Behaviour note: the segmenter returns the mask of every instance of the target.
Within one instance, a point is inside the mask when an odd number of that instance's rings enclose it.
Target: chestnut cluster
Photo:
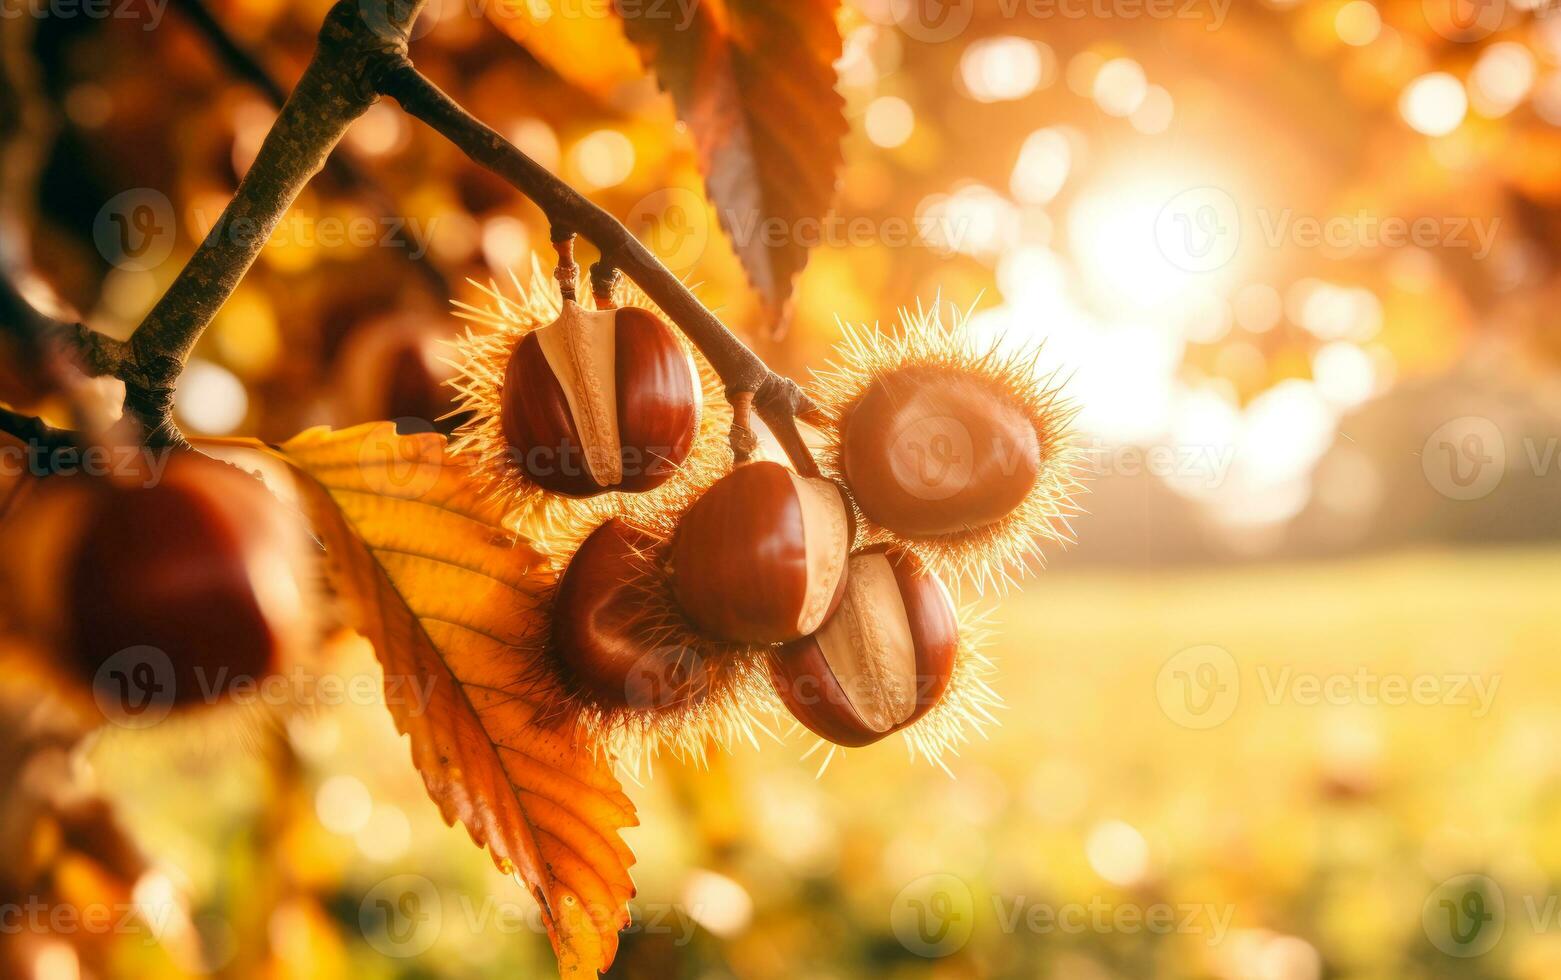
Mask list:
[[[553,610],[552,651],[580,688],[599,702],[621,708],[655,709],[691,704],[708,691],[720,657],[765,656],[770,662],[769,676],[781,701],[801,723],[825,739],[846,746],[864,746],[915,723],[942,698],[952,676],[958,641],[957,617],[948,592],[909,555],[878,548],[851,555],[852,521],[845,495],[830,479],[803,477],[775,462],[757,461],[741,465],[711,486],[682,516],[669,539],[615,518],[602,523],[577,550],[561,576]],[[673,601],[661,617],[648,613],[658,576],[667,579]]]
[[[962,737],[960,722],[978,722],[995,699],[982,678],[986,668],[942,580],[1004,581],[1048,538],[1064,537],[1073,485],[1065,435],[1069,410],[1025,359],[975,347],[962,317],[947,329],[935,311],[908,312],[898,335],[848,327],[832,369],[816,373],[813,388],[822,473],[759,460],[721,471],[725,426],[716,442],[700,424],[701,392],[713,390],[681,340],[638,296],[597,311],[552,296],[536,268],[532,289],[515,302],[490,291],[495,305],[461,314],[493,330],[466,340],[465,399],[481,416],[458,443],[485,464],[502,459],[520,512],[600,496],[596,504],[564,512],[589,532],[558,574],[541,664],[562,686],[567,704],[591,711],[600,732],[623,720],[687,747],[728,707],[744,710],[768,690],[805,727],[838,746],[862,746],[905,731],[913,749],[933,756]],[[660,463],[650,474],[635,465],[647,459]]]

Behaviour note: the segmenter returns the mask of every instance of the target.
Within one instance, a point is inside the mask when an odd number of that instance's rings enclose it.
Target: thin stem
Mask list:
[[[125,356],[126,343],[91,330],[83,323],[57,320],[42,313],[21,295],[10,275],[0,269],[0,328],[16,337],[40,370],[53,371],[55,364],[53,354],[64,353],[74,355],[82,372],[94,376],[114,373]],[[62,379],[55,377],[50,379],[58,384]]]
[[[552,237],[552,242],[559,257],[553,273],[563,299],[570,302],[575,302],[579,270],[574,257],[575,237],[573,233],[555,228]]]
[[[51,325],[46,331],[78,350],[83,368],[93,374],[114,374],[126,383],[125,412],[142,423],[150,444],[185,445],[170,412],[177,379],[201,334],[250,268],[270,235],[308,181],[323,168],[351,123],[371,106],[379,94],[389,95],[480,164],[513,185],[543,209],[559,241],[581,233],[599,249],[606,265],[625,272],[689,338],[717,371],[735,408],[733,447],[745,447],[752,438],[748,420],[754,411],[775,434],[800,472],[813,476],[819,470],[797,427],[797,416],[816,409],[796,383],[775,373],[721,322],[620,222],[534,161],[464,109],[414,68],[407,56],[408,33],[427,0],[338,0],[322,27],[315,55],[280,111],[257,156],[218,222],[127,343],[114,341],[76,325]],[[196,0],[183,0],[197,23],[241,73],[274,97],[276,88],[262,68],[232,42]]]
[[[31,447],[36,447],[51,456],[57,450],[80,446],[80,433],[50,426],[39,418],[22,414],[0,406],[0,432],[5,432]]]
[[[509,182],[539,206],[554,229],[581,233],[638,285],[689,338],[716,370],[735,406],[737,395],[752,393],[754,406],[785,448],[799,470],[818,470],[796,427],[795,415],[815,408],[796,383],[775,373],[691,294],[684,284],[615,218],[533,160],[463,108],[403,57],[379,76],[379,91],[396,99],[408,113],[428,124],[481,166]]]
[[[618,269],[604,256],[603,258],[591,265],[589,272],[593,297],[597,309],[609,309],[614,307],[613,293],[619,278]]]

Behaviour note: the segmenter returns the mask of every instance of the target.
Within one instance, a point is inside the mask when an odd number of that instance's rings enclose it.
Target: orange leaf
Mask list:
[[[627,870],[635,860],[618,832],[638,821],[607,760],[565,730],[539,720],[540,706],[528,699],[522,636],[535,625],[537,589],[544,581],[536,551],[501,524],[502,507],[481,494],[466,462],[449,455],[439,435],[399,436],[388,422],[335,431],[310,429],[279,448],[299,474],[299,498],[327,552],[333,583],[348,603],[354,626],[374,643],[386,677],[387,702],[401,731],[411,737],[413,759],[447,822],[459,820],[506,874],[518,874],[537,898],[564,977],[591,977],[612,963],[634,889]],[[399,694],[431,684],[426,702]]]
[[[625,31],[675,102],[678,113],[690,129],[710,198],[752,284],[758,289],[778,334],[788,310],[793,286],[833,202],[847,124],[833,66],[843,51],[836,20],[839,0],[703,0],[689,9],[677,4],[630,5],[623,11]]]
[[[495,0],[486,7],[489,19],[540,62],[571,85],[599,99],[607,99],[622,85],[644,76],[633,48],[626,40],[609,4],[573,3],[558,6],[533,0]]]

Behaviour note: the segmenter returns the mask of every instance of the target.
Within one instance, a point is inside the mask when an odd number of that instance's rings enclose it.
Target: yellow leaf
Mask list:
[[[536,551],[501,525],[502,507],[483,496],[465,461],[451,456],[438,434],[399,436],[388,422],[341,430],[311,429],[278,448],[300,475],[298,496],[326,550],[332,582],[349,607],[354,626],[373,642],[386,676],[386,700],[401,731],[410,736],[414,761],[447,822],[460,821],[505,873],[518,874],[540,904],[563,977],[590,977],[611,965],[634,890],[628,871],[635,859],[618,833],[638,821],[607,760],[567,730],[545,720],[545,706],[530,701],[527,681],[529,662],[521,640],[535,625],[537,591],[545,577]],[[426,686],[432,694],[426,700],[402,694]]]

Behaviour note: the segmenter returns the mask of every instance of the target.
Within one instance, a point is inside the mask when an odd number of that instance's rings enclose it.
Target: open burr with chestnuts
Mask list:
[[[851,557],[848,590],[838,609],[813,634],[787,644],[770,656],[772,677],[778,696],[795,718],[820,737],[847,747],[866,746],[915,723],[939,702],[950,684],[959,644],[958,614],[945,587],[912,555],[879,546]]]
[[[755,730],[754,714],[784,709],[803,727],[836,746],[861,747],[902,732],[914,749],[934,759],[983,721],[997,702],[968,612],[957,607],[944,582],[1000,580],[1043,539],[1064,536],[1072,481],[1064,434],[1069,412],[1025,362],[972,350],[961,320],[948,329],[933,313],[909,317],[902,332],[889,338],[864,329],[848,331],[837,362],[810,388],[823,447],[817,462],[800,442],[787,446],[794,467],[766,459],[728,464],[725,416],[717,442],[705,442],[700,363],[657,315],[631,306],[542,302],[536,275],[532,292],[471,317],[496,327],[496,340],[471,339],[463,390],[478,419],[457,435],[457,449],[512,468],[502,486],[518,494],[549,495],[570,513],[575,544],[557,549],[558,579],[543,605],[548,615],[530,666],[542,689],[592,734],[633,757],[667,744],[691,754]],[[659,465],[651,472],[635,471],[635,452]]]
[[[642,492],[664,484],[688,455],[698,427],[701,393],[691,358],[665,323],[648,311],[631,307],[591,311],[567,299],[557,320],[526,334],[514,348],[505,372],[501,425],[516,464],[526,476],[546,490],[572,497],[590,497],[610,491]]]

